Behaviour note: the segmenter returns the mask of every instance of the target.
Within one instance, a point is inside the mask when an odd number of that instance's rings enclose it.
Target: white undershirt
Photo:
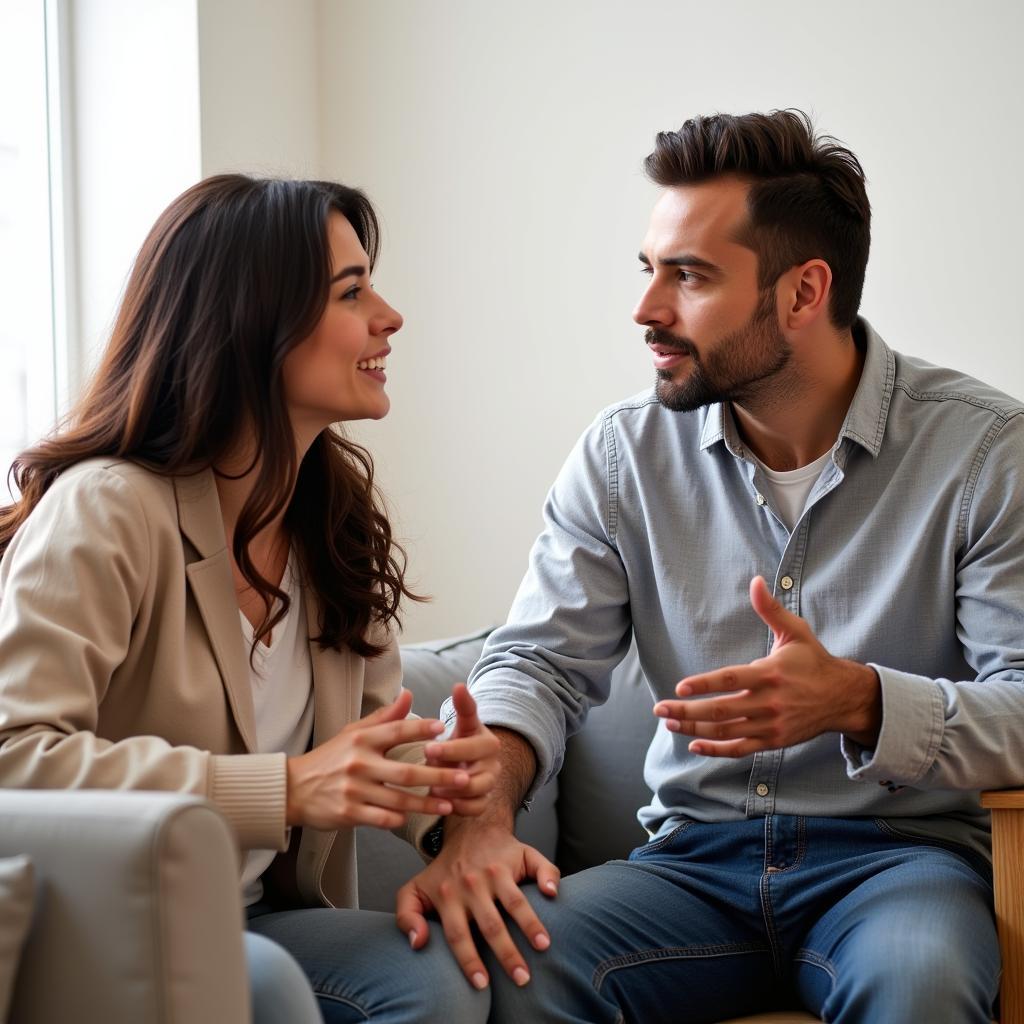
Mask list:
[[[769,468],[750,451],[751,456],[764,475],[766,489],[770,508],[784,523],[791,533],[805,508],[807,500],[815,484],[832,455],[832,448],[813,462],[791,471],[777,471]]]
[[[302,591],[290,558],[280,585],[291,601],[286,617],[274,627],[269,648],[262,640],[257,645],[250,672],[256,727],[258,753],[283,752],[290,756],[300,755],[307,750],[312,737],[313,709],[312,671]],[[260,877],[272,862],[276,854],[274,850],[251,850],[245,856],[241,881],[244,905],[248,906],[258,901],[264,892]],[[252,647],[254,630],[240,611],[242,637],[247,661]]]

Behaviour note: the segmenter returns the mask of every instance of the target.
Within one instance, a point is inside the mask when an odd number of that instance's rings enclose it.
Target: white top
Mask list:
[[[291,601],[286,617],[274,627],[269,648],[263,640],[257,645],[250,671],[255,716],[258,753],[283,752],[291,756],[300,755],[308,749],[312,736],[314,707],[313,702],[312,671],[302,590],[293,567],[293,555],[290,555],[281,584]],[[263,888],[259,878],[272,862],[276,854],[274,850],[251,850],[245,856],[241,881],[244,905],[248,906],[261,899]],[[254,638],[253,627],[240,611],[242,631],[247,662]]]
[[[766,492],[770,508],[783,522],[791,533],[802,514],[811,491],[832,455],[834,449],[830,449],[811,463],[791,471],[777,471],[769,468],[750,451],[751,456],[764,475]]]

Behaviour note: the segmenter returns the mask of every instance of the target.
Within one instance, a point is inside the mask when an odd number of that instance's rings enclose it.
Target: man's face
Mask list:
[[[723,400],[744,404],[774,389],[791,357],[790,347],[779,326],[774,289],[758,291],[756,254],[737,240],[747,222],[747,184],[728,177],[700,184],[666,189],[655,206],[639,258],[651,280],[632,317],[648,329],[644,337],[653,355],[657,375],[656,394],[663,405],[675,411],[686,411]]]

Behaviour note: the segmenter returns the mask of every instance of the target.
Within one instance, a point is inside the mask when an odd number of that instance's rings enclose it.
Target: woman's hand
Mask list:
[[[395,702],[345,727],[336,736],[305,754],[287,759],[286,823],[291,826],[309,826],[326,831],[362,825],[389,829],[401,826],[410,812],[447,816],[459,804],[446,794],[461,794],[470,789],[471,773],[460,766],[416,765],[388,759],[385,755],[391,748],[404,743],[431,740],[444,730],[443,723],[435,719],[407,719],[413,701],[410,691],[402,690]],[[425,787],[433,791],[420,796],[395,787]]]
[[[458,683],[453,688],[452,699],[456,714],[456,725],[448,739],[428,744],[425,751],[428,765],[435,766],[452,765],[466,771],[469,776],[468,783],[456,789],[440,785],[432,789],[433,795],[451,800],[455,813],[462,816],[473,817],[480,815],[486,807],[498,776],[500,744],[498,738],[478,719],[475,701],[464,683]]]

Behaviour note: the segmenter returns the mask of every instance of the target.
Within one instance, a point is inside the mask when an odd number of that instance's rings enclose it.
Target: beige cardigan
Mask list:
[[[210,798],[232,824],[241,849],[285,849],[286,755],[258,753],[250,679],[222,519],[212,472],[170,479],[120,459],[91,459],[61,474],[17,533],[0,564],[0,786],[11,788],[90,788],[179,791]],[[372,660],[310,644],[314,692],[314,747],[331,737],[346,724],[395,699],[402,682],[398,647],[392,638],[385,654]],[[355,845],[351,828],[325,834],[306,828],[299,845],[296,883],[307,905],[356,906]],[[417,846],[434,819],[413,815],[401,833]],[[396,752],[403,760],[422,761],[421,744]],[[316,603],[306,596],[310,629],[319,620]]]

